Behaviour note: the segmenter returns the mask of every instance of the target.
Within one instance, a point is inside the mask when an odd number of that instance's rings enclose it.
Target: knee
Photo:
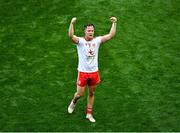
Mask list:
[[[83,93],[76,93],[76,97],[80,98],[81,97],[83,96]]]
[[[89,95],[91,97],[95,96],[94,95],[94,92],[90,92]]]

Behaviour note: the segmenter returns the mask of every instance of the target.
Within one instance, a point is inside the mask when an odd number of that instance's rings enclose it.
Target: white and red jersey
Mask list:
[[[77,44],[78,58],[79,61],[78,66],[78,71],[83,72],[94,72],[98,71],[98,55],[99,47],[101,43],[101,37],[98,37],[94,38],[90,41],[86,41],[85,38],[81,37],[79,39],[79,43]]]

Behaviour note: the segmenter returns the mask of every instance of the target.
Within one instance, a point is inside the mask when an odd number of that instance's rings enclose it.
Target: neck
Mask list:
[[[90,41],[94,38],[90,38],[85,36],[86,37],[84,37],[86,41]]]

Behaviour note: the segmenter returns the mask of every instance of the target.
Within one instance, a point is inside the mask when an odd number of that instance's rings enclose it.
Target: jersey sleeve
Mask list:
[[[78,45],[82,45],[83,40],[82,37],[79,37],[79,40]]]

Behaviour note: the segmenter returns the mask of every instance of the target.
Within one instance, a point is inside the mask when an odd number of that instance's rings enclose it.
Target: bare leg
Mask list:
[[[77,85],[77,91],[74,95],[73,99],[73,103],[76,103],[81,96],[83,96],[84,92],[86,86],[82,87]]]
[[[91,122],[95,122],[97,121],[93,118],[92,111],[94,100],[94,93],[96,86],[89,86],[89,93],[88,97],[87,110],[86,118]]]
[[[89,86],[89,92],[88,99],[87,108],[92,109],[93,108],[94,98],[94,94],[96,87],[97,86]]]
[[[76,104],[78,100],[84,93],[85,87],[83,87],[77,86],[77,92],[75,93],[73,98],[69,106],[68,107],[68,113],[70,113],[70,114],[74,111]]]

